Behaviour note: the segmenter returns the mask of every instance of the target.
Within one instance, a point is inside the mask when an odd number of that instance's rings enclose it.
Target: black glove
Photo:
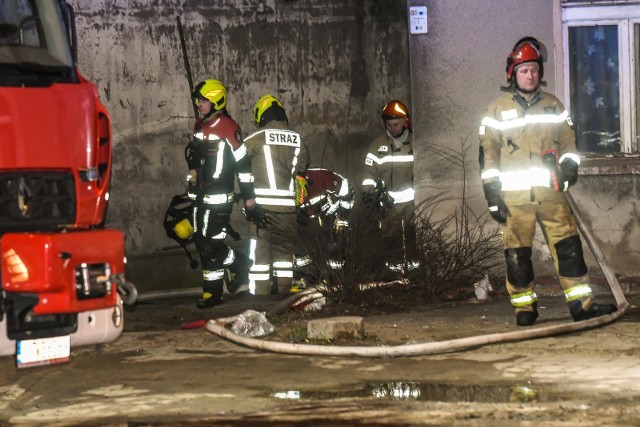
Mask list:
[[[509,211],[501,196],[501,181],[491,181],[493,182],[484,183],[483,186],[484,193],[489,207],[489,213],[494,220],[501,224],[506,224]]]
[[[268,213],[260,205],[256,204],[253,208],[243,208],[243,213],[245,217],[248,221],[252,222],[259,228],[267,228],[271,224],[271,220]]]
[[[561,181],[563,185],[562,191],[566,191],[572,186],[577,183],[578,177],[578,164],[573,160],[567,157],[560,165],[561,177]]]
[[[185,148],[185,158],[187,162],[189,169],[199,169],[202,165],[206,157],[206,144],[201,140],[195,138],[191,138],[189,142]]]

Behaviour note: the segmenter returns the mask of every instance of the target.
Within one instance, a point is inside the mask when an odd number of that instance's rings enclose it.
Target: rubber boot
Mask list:
[[[211,308],[222,304],[223,300],[221,296],[215,296],[208,292],[204,292],[201,298],[199,298],[196,305],[200,309]]]
[[[531,306],[532,310],[522,311],[518,311],[516,314],[516,324],[519,326],[531,326],[534,324],[538,317],[537,302],[534,302]]]
[[[613,304],[600,304],[595,302],[590,305],[587,309],[583,309],[582,304],[580,300],[576,300],[569,303],[569,309],[574,321],[579,321],[586,320],[597,317],[610,314],[617,310],[617,306]]]
[[[254,262],[244,254],[237,253],[235,262],[227,268],[232,272],[232,279],[227,282],[227,289],[229,293],[242,294],[242,295],[249,294],[249,272]]]

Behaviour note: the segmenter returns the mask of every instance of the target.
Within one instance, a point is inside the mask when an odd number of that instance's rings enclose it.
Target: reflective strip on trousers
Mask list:
[[[532,291],[511,295],[511,302],[512,306],[517,307],[521,307],[531,305],[535,302],[537,302],[537,295]]]
[[[576,300],[581,299],[592,294],[592,288],[587,284],[578,284],[568,289],[564,290],[565,297],[567,302],[570,302]]]
[[[273,264],[273,277],[293,278],[293,273],[292,269],[293,267],[293,262],[289,261],[274,261]]]
[[[275,270],[274,269],[273,274],[274,277],[291,278],[293,277],[293,271],[291,270]]]
[[[217,270],[203,270],[203,276],[204,280],[209,281],[222,280],[224,276],[224,269],[221,269]]]
[[[224,266],[228,266],[232,264],[235,260],[235,254],[234,250],[230,249],[229,248],[229,252],[223,263]]]
[[[268,281],[270,278],[270,274],[268,273],[261,273],[257,274],[253,273],[249,273],[249,278],[251,282],[260,281]]]

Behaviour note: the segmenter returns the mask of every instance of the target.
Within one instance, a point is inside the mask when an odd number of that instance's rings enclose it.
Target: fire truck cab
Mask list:
[[[109,195],[112,145],[110,116],[99,100],[96,86],[81,75],[76,64],[76,36],[73,9],[63,0],[1,0],[0,6],[0,356],[15,356],[18,368],[67,361],[72,347],[110,342],[118,338],[123,331],[123,304],[117,288],[124,285],[125,249],[123,232],[103,227]]]

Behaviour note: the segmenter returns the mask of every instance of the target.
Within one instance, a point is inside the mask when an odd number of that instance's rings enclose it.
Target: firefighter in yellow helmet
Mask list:
[[[296,192],[301,198],[306,186],[305,173],[310,163],[310,152],[306,141],[299,133],[291,129],[284,106],[277,98],[270,94],[266,94],[257,101],[253,110],[253,118],[258,130],[247,137],[245,141],[255,180],[256,201],[268,211],[278,229],[276,234],[267,229],[256,229],[250,240],[250,256],[254,261],[250,276],[253,292],[258,294],[277,293],[291,286],[293,275],[293,254],[287,246],[289,242],[278,242],[277,235],[290,231],[293,239],[297,237],[296,212],[299,205],[296,198]]]
[[[409,110],[405,104],[398,100],[391,100],[383,107],[380,119],[385,132],[372,142],[365,158],[362,187],[364,202],[371,205],[379,221],[381,234],[388,254],[385,276],[391,278],[404,276],[418,265],[415,262],[416,239],[415,222],[413,156],[412,132]]]
[[[193,136],[185,151],[189,171],[188,180],[188,196],[192,201],[192,216],[190,222],[193,229],[193,239],[201,258],[203,278],[203,294],[197,303],[197,308],[207,308],[221,304],[226,269],[232,272],[234,280],[227,284],[229,291],[241,292],[245,286],[248,290],[251,261],[247,256],[228,247],[224,240],[227,234],[231,232],[230,217],[235,199],[234,189],[236,182],[240,190],[240,196],[244,201],[245,209],[256,212],[258,208],[255,201],[255,193],[250,160],[247,155],[240,127],[227,113],[226,106],[228,98],[225,86],[219,80],[209,79],[198,84],[191,96],[197,106],[199,115],[194,126]]]
[[[534,38],[527,36],[516,43],[506,62],[507,93],[491,102],[486,110],[479,129],[480,153],[479,157],[481,177],[490,215],[501,225],[507,270],[506,285],[515,312],[516,324],[520,326],[532,326],[538,317],[538,300],[534,290],[534,274],[531,256],[536,224],[542,226],[570,312],[575,322],[611,313],[616,310],[616,305],[595,303],[574,217],[563,193],[577,182],[580,157],[576,152],[575,139],[570,116],[560,101],[554,96],[540,89],[546,52],[544,45]]]

